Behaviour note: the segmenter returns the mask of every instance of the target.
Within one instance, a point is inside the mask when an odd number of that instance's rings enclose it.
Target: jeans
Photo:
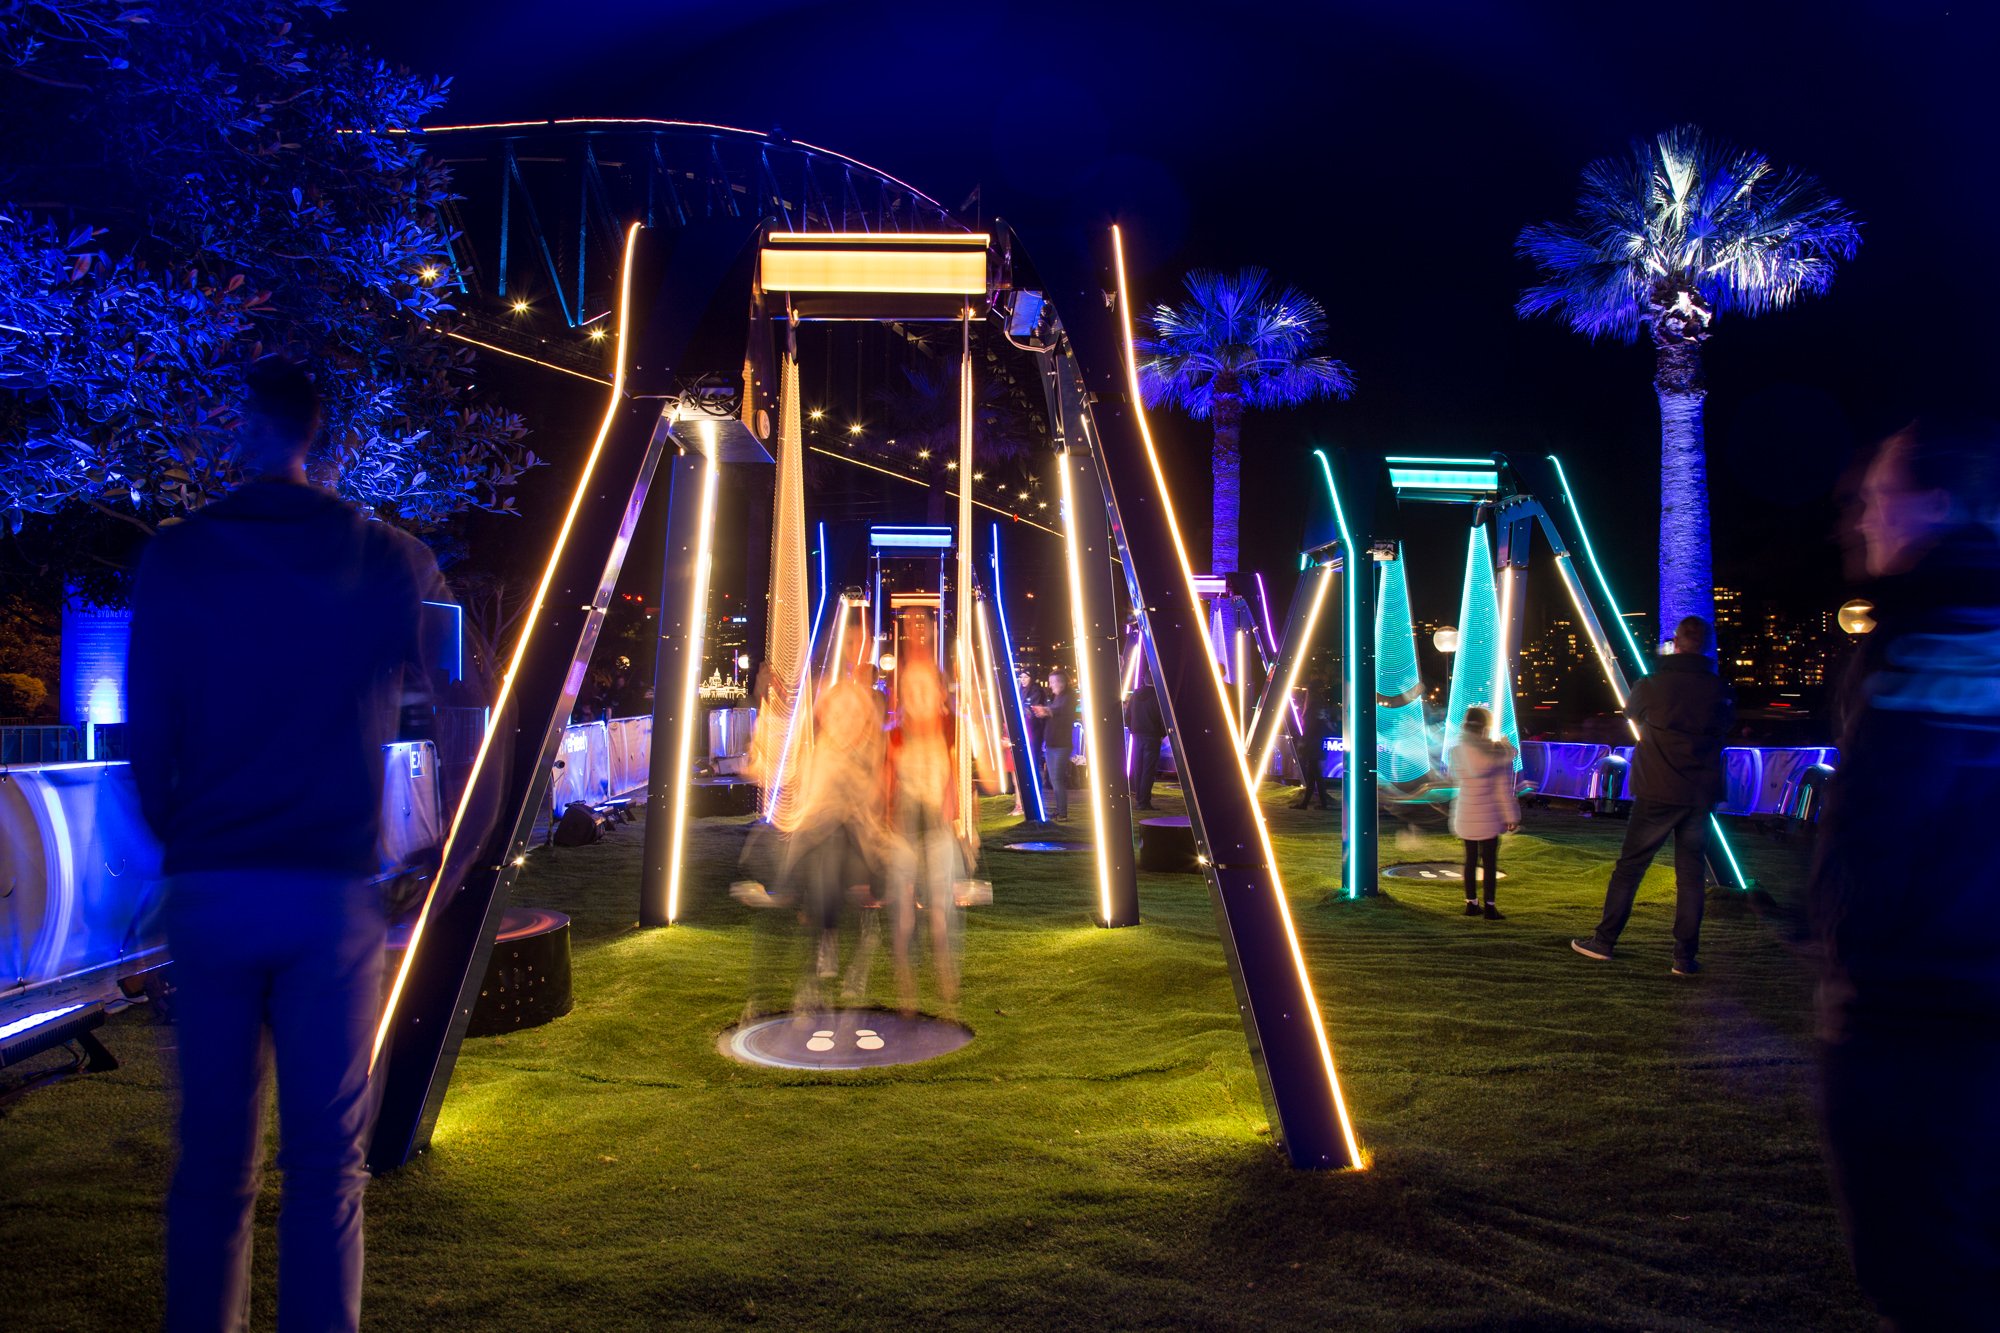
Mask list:
[[[1068,745],[1060,748],[1051,745],[1044,748],[1047,784],[1046,814],[1053,819],[1067,819],[1069,811],[1068,779],[1073,751]]]
[[[1659,849],[1671,834],[1675,843],[1676,908],[1673,929],[1676,962],[1692,962],[1696,957],[1705,902],[1705,854],[1711,817],[1707,807],[1682,806],[1641,799],[1634,802],[1619,859],[1607,885],[1603,917],[1594,934],[1594,940],[1610,949],[1628,921],[1640,882]]]
[[[2000,1111],[2000,1048],[1990,1031],[1955,1033],[1926,1018],[1830,1044],[1823,1050],[1822,1093],[1827,1156],[1858,1281],[1880,1315],[1900,1331],[1955,1330],[1987,1326],[2000,1299],[2000,1138],[1993,1129]]]
[[[1495,900],[1497,873],[1497,851],[1499,839],[1495,837],[1480,840],[1464,839],[1463,888],[1467,902],[1475,901],[1475,883],[1478,870],[1483,866],[1485,903],[1491,905]]]
[[[248,1318],[252,1210],[261,1183],[264,1078],[275,1052],[281,1137],[278,1161],[283,1180],[278,1230],[280,1284],[278,1324],[282,1330],[355,1330],[360,1314],[365,1140],[374,1110],[367,1070],[381,1004],[384,920],[378,887],[342,874],[278,870],[186,874],[169,881],[164,921],[174,965],[176,1031],[181,1089],[180,1155],[167,1203],[167,1330],[240,1330]]]
[[[1161,764],[1160,755],[1162,737],[1132,733],[1133,755],[1132,773],[1130,780],[1131,790],[1139,809],[1152,809],[1153,790]]]

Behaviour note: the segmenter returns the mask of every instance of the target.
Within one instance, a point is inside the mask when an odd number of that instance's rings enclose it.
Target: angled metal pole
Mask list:
[[[1181,772],[1200,859],[1205,868],[1250,1050],[1267,1103],[1273,1135],[1296,1167],[1334,1168],[1362,1166],[1361,1151],[1345,1108],[1328,1041],[1256,792],[1230,716],[1221,676],[1210,654],[1193,572],[1138,394],[1133,305],[1118,228],[1113,227],[1097,247],[1059,251],[1054,265],[1037,264],[1060,311],[1060,345],[1047,366],[1067,392],[1089,393],[1081,414],[1119,545],[1132,602],[1142,618],[1153,674]]]
[[[1250,760],[1252,776],[1260,782],[1268,776],[1273,755],[1286,733],[1298,734],[1299,720],[1293,714],[1292,697],[1324,616],[1334,581],[1330,566],[1315,561],[1299,575],[1278,649],[1278,660],[1266,680],[1254,710],[1246,752]]]
[[[1340,543],[1340,623],[1343,741],[1341,896],[1351,899],[1372,895],[1378,891],[1378,768],[1376,701],[1375,581],[1370,534],[1373,490],[1345,451],[1336,457],[1315,449],[1314,456],[1330,494]]]

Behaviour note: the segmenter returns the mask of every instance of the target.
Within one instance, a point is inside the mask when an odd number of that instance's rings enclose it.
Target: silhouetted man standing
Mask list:
[[[1160,750],[1166,731],[1162,710],[1155,687],[1149,682],[1138,686],[1127,701],[1126,720],[1132,734],[1133,758],[1130,785],[1137,810],[1153,810],[1152,794],[1160,766]]]
[[[1705,857],[1711,811],[1727,791],[1721,751],[1733,712],[1733,694],[1706,654],[1710,628],[1707,622],[1691,615],[1675,628],[1672,653],[1656,659],[1653,673],[1637,681],[1625,712],[1641,730],[1629,773],[1633,805],[1621,854],[1608,884],[1602,920],[1591,937],[1572,941],[1573,950],[1589,958],[1608,961],[1630,914],[1639,884],[1656,853],[1671,833],[1675,846],[1676,900],[1673,973],[1687,976],[1699,971],[1698,951],[1705,890]]]
[[[248,1314],[251,1216],[260,1177],[262,1086],[270,1049],[275,1055],[281,1128],[280,1327],[353,1330],[359,1322],[365,1134],[372,1116],[368,1065],[380,1010],[384,916],[378,883],[383,744],[394,739],[406,671],[418,662],[420,602],[443,591],[436,565],[426,547],[307,482],[303,463],[321,421],[317,389],[298,365],[268,356],[250,368],[240,456],[250,480],[185,521],[164,527],[145,553],[133,597],[130,726],[132,769],[146,819],[163,845],[166,932],[174,964],[181,1087],[180,1158],[167,1205],[167,1329],[240,1329]]]

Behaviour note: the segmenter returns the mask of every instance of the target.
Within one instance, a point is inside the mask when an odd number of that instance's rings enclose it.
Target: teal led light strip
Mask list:
[[[1595,554],[1587,529],[1559,458],[1549,454],[1548,459],[1554,467],[1559,483],[1563,488],[1566,504],[1575,525],[1578,538],[1593,572],[1594,577],[1610,611],[1631,651],[1637,672],[1641,676],[1648,674],[1646,658],[1631,630],[1620,611],[1619,603],[1612,593]]]
[[[1585,525],[1559,458],[1549,454],[1548,459],[1554,467],[1570,513],[1575,523],[1577,535],[1610,612],[1632,652],[1640,676],[1648,674],[1646,659],[1622,614],[1594,553]],[[1712,835],[1729,866],[1737,889],[1747,888],[1749,883],[1716,815],[1711,812],[1709,819]]]
[[[1384,461],[1391,465],[1415,465],[1465,469],[1494,470],[1496,465],[1490,457],[1439,457],[1417,456],[1388,456]]]
[[[1314,449],[1314,455],[1320,466],[1332,503],[1342,549],[1343,669],[1350,706],[1361,706],[1360,684],[1356,665],[1359,655],[1356,649],[1358,642],[1357,554],[1328,458],[1324,450]],[[1356,815],[1352,801],[1342,799],[1343,833],[1342,856],[1343,886],[1350,898],[1356,897],[1357,876],[1351,863],[1356,843],[1353,826]],[[1314,763],[1321,762],[1321,756],[1313,756]],[[1344,762],[1353,763],[1351,754]]]

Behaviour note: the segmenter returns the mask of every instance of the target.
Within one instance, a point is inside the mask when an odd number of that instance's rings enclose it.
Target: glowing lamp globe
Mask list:
[[[751,657],[746,653],[738,655],[736,659],[736,665],[739,670],[747,670],[751,664]]]
[[[1875,628],[1876,622],[1873,615],[1874,605],[1866,599],[1853,599],[1842,605],[1837,612],[1837,623],[1844,632],[1856,636],[1868,633]]]
[[[1434,632],[1432,640],[1437,651],[1444,654],[1454,654],[1459,648],[1459,633],[1455,627],[1444,627]]]
[[[884,672],[893,672],[896,668],[896,656],[892,653],[883,653],[878,661],[879,669]]]

